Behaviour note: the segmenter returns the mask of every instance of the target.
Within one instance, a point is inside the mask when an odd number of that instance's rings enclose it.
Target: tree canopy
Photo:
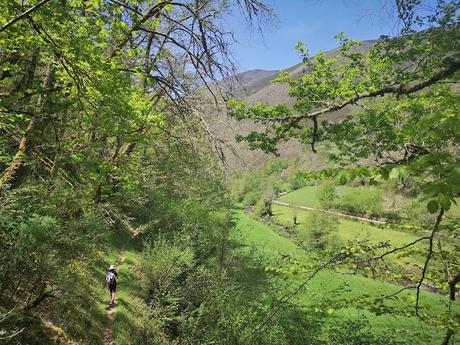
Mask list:
[[[339,53],[331,57],[321,52],[312,57],[303,43],[297,44],[296,49],[300,54],[305,67],[305,74],[297,78],[284,71],[272,82],[288,84],[289,95],[295,100],[292,108],[285,104],[272,105],[257,103],[252,105],[233,99],[228,102],[230,115],[239,120],[248,119],[263,125],[263,130],[237,136],[237,140],[248,142],[250,148],[277,154],[277,144],[294,138],[311,147],[313,152],[324,146],[323,152],[335,166],[306,174],[308,178],[337,178],[342,183],[361,178],[375,184],[388,179],[403,185],[410,180],[418,195],[424,200],[428,212],[435,214],[428,235],[418,241],[426,241],[425,261],[420,270],[412,279],[416,280],[415,314],[421,315],[419,300],[421,287],[427,276],[453,288],[459,282],[455,274],[448,277],[436,274],[436,269],[430,266],[437,236],[450,236],[458,230],[452,224],[441,226],[444,214],[456,200],[460,192],[460,121],[458,84],[460,75],[460,4],[456,1],[442,1],[428,4],[423,1],[396,1],[395,6],[402,28],[398,37],[382,37],[368,50],[360,49],[360,43],[341,34],[337,35],[340,45]],[[394,248],[378,255],[374,249],[365,244],[345,249],[330,260],[344,263],[373,261],[406,248]],[[439,316],[444,324],[449,324],[444,344],[449,342],[458,319],[458,314]],[[328,121],[328,114],[342,109],[349,110],[345,120]],[[455,271],[459,260],[453,259],[449,267]],[[360,254],[351,254],[352,259],[345,257],[355,251]],[[324,259],[322,265],[331,266],[331,262],[324,264]],[[409,248],[416,243],[407,243]]]

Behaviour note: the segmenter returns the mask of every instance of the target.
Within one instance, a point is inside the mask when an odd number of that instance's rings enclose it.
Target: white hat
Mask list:
[[[114,265],[110,265],[109,270],[114,270],[115,269]]]

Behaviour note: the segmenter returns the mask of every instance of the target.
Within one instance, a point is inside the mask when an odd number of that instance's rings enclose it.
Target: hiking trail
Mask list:
[[[314,211],[331,214],[342,217],[350,218],[353,219],[368,222],[375,224],[388,224],[384,221],[381,221],[363,217],[355,216],[343,213],[320,209],[307,206],[299,205],[291,203],[279,201],[277,200],[273,200],[273,203],[276,204],[289,207],[292,208],[297,208],[303,210]]]
[[[113,306],[110,306],[106,313],[107,317],[107,324],[104,333],[104,345],[115,345],[115,342],[113,338],[113,324],[115,317],[119,301],[117,299]],[[124,265],[125,259],[125,251],[130,241],[138,236],[139,232],[138,230],[134,230],[130,229],[131,231],[131,235],[128,239],[123,245],[120,250],[119,259],[115,266],[117,271],[120,272],[120,266]],[[117,297],[119,292],[117,288]]]

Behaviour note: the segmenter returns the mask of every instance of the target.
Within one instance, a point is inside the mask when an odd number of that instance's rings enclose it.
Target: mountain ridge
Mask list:
[[[289,86],[285,83],[273,83],[272,80],[282,71],[286,71],[294,78],[299,78],[308,72],[308,66],[301,62],[283,70],[273,70],[255,69],[242,72],[232,78],[219,82],[219,86],[228,94],[234,98],[245,102],[249,104],[262,103],[274,105],[284,103],[291,107],[295,104],[295,99],[289,96],[288,91]],[[246,143],[237,143],[235,139],[237,134],[247,134],[253,131],[263,130],[263,126],[248,120],[238,121],[221,112],[217,111],[218,115],[212,119],[212,127],[217,137],[225,141],[234,150],[226,149],[225,151],[229,172],[256,169],[261,167],[268,161],[276,158],[259,150],[251,151]],[[314,154],[302,144],[293,138],[285,142],[279,144],[280,159],[288,159],[295,157],[303,157],[310,169],[318,169],[324,165],[324,159],[318,154]],[[324,115],[324,119],[334,122],[343,120],[354,107],[349,105],[341,110]],[[357,52],[365,53],[374,46],[377,40],[360,41],[360,46],[354,48]],[[326,58],[332,58],[339,53],[340,47],[324,52]]]

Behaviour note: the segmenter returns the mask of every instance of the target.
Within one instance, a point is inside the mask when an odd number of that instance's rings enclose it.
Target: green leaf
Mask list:
[[[446,211],[450,210],[451,202],[448,196],[444,194],[439,194],[437,197],[437,199],[442,208]]]
[[[399,168],[393,168],[390,173],[389,175],[389,179],[398,179],[400,174],[400,172]]]
[[[439,208],[439,204],[436,200],[432,200],[427,204],[427,208],[429,212],[433,214],[437,212]]]

